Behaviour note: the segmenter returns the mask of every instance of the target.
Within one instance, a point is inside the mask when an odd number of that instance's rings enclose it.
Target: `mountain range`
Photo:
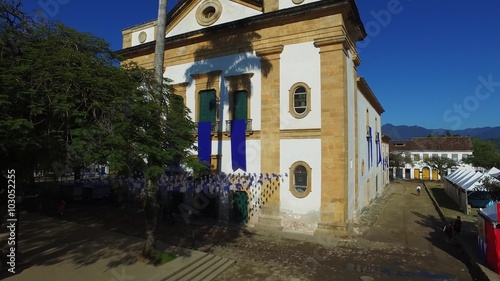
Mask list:
[[[434,135],[435,136],[451,134],[452,135],[468,136],[476,138],[487,140],[492,140],[496,142],[500,139],[500,126],[495,127],[470,128],[462,130],[431,129],[426,128],[418,126],[395,125],[389,124],[384,124],[382,127],[382,134],[389,136],[393,140],[409,140],[414,137],[426,137],[430,135]]]

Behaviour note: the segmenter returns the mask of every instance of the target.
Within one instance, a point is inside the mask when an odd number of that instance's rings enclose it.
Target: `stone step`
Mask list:
[[[226,258],[222,258],[222,259],[218,261],[216,266],[212,267],[212,271],[208,271],[203,272],[208,274],[204,274],[197,276],[198,277],[192,279],[192,281],[205,281],[212,280],[231,266],[235,264],[235,261]]]
[[[198,262],[195,268],[182,278],[178,281],[190,281],[194,278],[204,274],[206,271],[210,272],[212,268],[216,267],[218,261],[222,259],[221,257],[210,255],[210,259],[207,260],[203,262]]]
[[[169,263],[177,263],[180,265],[175,265],[174,268],[177,268],[171,272],[164,278],[160,281],[173,281],[178,280],[188,273],[188,269],[192,267],[193,265],[198,263],[198,261],[208,258],[209,258],[209,254],[200,252],[201,255],[198,255],[194,257],[190,257],[185,259],[181,258],[177,258]]]
[[[173,272],[163,279],[165,281],[190,281],[199,280],[208,281],[213,279],[219,274],[235,263],[235,261],[220,257],[209,254],[205,254],[199,258],[190,260],[190,263],[186,263],[184,266]]]

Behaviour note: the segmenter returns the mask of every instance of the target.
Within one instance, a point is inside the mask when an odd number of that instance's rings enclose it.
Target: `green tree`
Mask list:
[[[470,164],[476,167],[481,167],[487,169],[494,167],[500,167],[500,149],[497,148],[494,142],[489,141],[476,138],[473,138],[472,141],[474,151],[472,156],[467,158],[462,161],[466,163]]]
[[[189,112],[180,98],[172,98],[172,89],[167,83],[159,88],[152,71],[142,69],[133,64],[122,66],[128,84],[126,94],[110,102],[110,111],[96,119],[91,114],[85,122],[88,126],[78,128],[74,133],[84,137],[72,143],[72,148],[75,154],[87,155],[85,161],[97,161],[104,158],[109,162],[112,170],[128,173],[135,171],[143,171],[146,181],[146,202],[145,206],[146,220],[146,237],[143,254],[152,259],[155,255],[155,233],[158,210],[158,178],[164,174],[165,165],[180,165],[182,161],[186,164],[191,157],[189,151],[194,150],[195,134],[194,136],[195,124],[188,117]],[[167,100],[172,100],[171,104],[167,108]]]
[[[195,147],[194,123],[189,118],[188,109],[178,99],[169,106],[168,101],[173,94],[167,80],[161,81],[161,88],[152,71],[143,69],[133,64],[119,66],[119,62],[105,41],[90,34],[82,33],[61,24],[46,21],[36,22],[20,10],[19,2],[14,0],[0,2],[0,117],[0,158],[8,161],[0,161],[1,169],[16,169],[16,177],[28,181],[32,176],[34,167],[42,166],[47,169],[55,162],[77,168],[88,163],[100,163],[108,165],[112,171],[123,173],[142,171],[146,178],[146,240],[143,252],[146,257],[155,257],[155,237],[154,232],[158,210],[158,179],[163,173],[166,166],[179,166],[182,162],[194,165],[198,171],[201,166],[190,153]]]
[[[395,168],[396,170],[396,177],[402,177],[402,168],[407,164],[413,165],[413,162],[411,158],[411,155],[407,153],[405,154],[402,152],[391,152],[389,155],[389,167]]]
[[[444,180],[445,173],[448,169],[454,167],[458,165],[458,163],[452,159],[447,157],[433,156],[426,159],[424,159],[424,163],[431,167],[433,170],[437,170],[440,176],[442,182],[443,178]]]
[[[491,177],[485,177],[482,181],[482,183],[486,190],[487,190],[490,197],[493,201],[500,201],[500,181],[495,179]]]
[[[428,134],[427,137],[460,137],[461,135],[457,133],[456,134],[452,134],[450,131],[446,131],[445,134],[440,134],[442,135],[436,134]]]
[[[78,154],[71,154],[69,148],[75,136],[71,133],[76,129],[85,126],[89,115],[98,118],[109,109],[110,101],[123,93],[126,88],[121,84],[125,78],[112,52],[105,41],[90,34],[82,33],[60,24],[34,21],[20,9],[19,1],[0,1],[0,66],[2,70],[0,74],[0,156],[8,161],[2,161],[2,169],[15,168],[19,181],[31,181],[36,166],[50,170],[57,167],[53,163],[61,163],[61,167],[68,164],[76,168],[84,163]]]

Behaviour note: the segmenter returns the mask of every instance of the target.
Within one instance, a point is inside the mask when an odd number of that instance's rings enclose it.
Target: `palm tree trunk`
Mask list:
[[[159,208],[157,199],[158,187],[157,180],[148,179],[147,184],[147,194],[145,210],[146,222],[146,238],[143,250],[143,255],[149,258],[153,258],[156,251],[155,238],[155,231],[157,223],[157,217]],[[154,65],[154,75],[159,87],[159,92],[162,92],[163,78],[165,43],[166,20],[167,0],[159,0],[157,26],[155,50]],[[166,104],[168,106],[168,99]]]
[[[158,185],[156,180],[147,179],[146,192],[145,215],[145,242],[143,250],[143,255],[149,259],[153,259],[156,253],[155,232],[157,224],[157,217],[159,208],[157,198]]]
[[[156,42],[155,47],[154,68],[154,72],[155,78],[160,85],[162,85],[163,75],[164,60],[165,44],[166,18],[167,4],[168,0],[159,0],[158,16],[157,23]]]

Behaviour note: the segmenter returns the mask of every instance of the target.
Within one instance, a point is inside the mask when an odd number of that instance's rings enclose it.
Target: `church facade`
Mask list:
[[[256,214],[245,221],[248,225],[324,235],[345,235],[359,215],[383,190],[388,183],[387,161],[388,153],[388,141],[381,136],[381,115],[384,110],[364,78],[357,75],[356,69],[360,62],[355,43],[367,37],[354,0],[183,0],[168,14],[165,45],[164,76],[171,79],[176,95],[180,96],[191,111],[191,117],[198,125],[199,159],[210,163],[214,173],[237,174],[248,180],[242,182],[238,191],[247,193],[248,213]],[[156,20],[123,29],[123,49],[118,52],[129,61],[134,61],[146,68],[153,68],[156,27]],[[224,218],[222,206],[226,200],[219,200],[220,219]],[[252,192],[259,194],[252,200]]]

